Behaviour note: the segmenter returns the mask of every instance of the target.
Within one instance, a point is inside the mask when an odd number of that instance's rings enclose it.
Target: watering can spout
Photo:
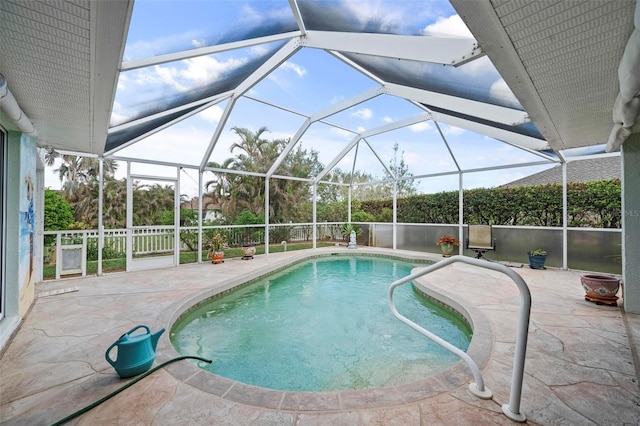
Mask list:
[[[160,336],[164,333],[165,329],[163,328],[161,329],[155,333],[151,334],[151,340],[154,353],[155,352]]]

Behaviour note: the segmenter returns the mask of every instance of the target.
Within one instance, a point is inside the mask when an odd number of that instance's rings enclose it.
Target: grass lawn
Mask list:
[[[102,267],[103,273],[116,272],[121,272],[126,270],[126,257],[112,259],[103,259]],[[56,264],[47,264],[43,266],[43,280],[50,280],[55,279]],[[197,258],[197,252],[180,252],[180,264],[195,263]],[[287,244],[287,251],[309,249],[313,247],[312,242],[305,242],[303,243],[293,243]],[[225,258],[242,257],[242,248],[229,248],[225,250]],[[87,261],[87,275],[97,275],[98,265],[97,261]],[[270,253],[284,252],[284,246],[280,244],[270,244],[269,249]],[[336,242],[317,242],[317,247],[323,247],[334,246]],[[265,245],[258,245],[256,248],[256,255],[264,254]],[[202,261],[209,261],[207,252],[203,251]]]

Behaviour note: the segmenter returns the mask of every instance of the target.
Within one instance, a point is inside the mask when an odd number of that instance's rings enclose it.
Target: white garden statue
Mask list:
[[[357,248],[356,243],[356,232],[352,230],[350,234],[350,237],[347,249],[355,249]]]

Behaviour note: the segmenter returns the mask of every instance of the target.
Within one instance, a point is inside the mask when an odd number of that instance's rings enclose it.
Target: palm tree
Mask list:
[[[64,198],[73,203],[79,199],[78,194],[81,190],[79,186],[89,183],[92,178],[97,178],[99,174],[99,159],[94,157],[83,157],[65,154],[62,155],[52,148],[47,148],[44,154],[45,163],[48,167],[52,167],[58,159],[61,160],[61,165],[53,171],[58,172],[58,176],[62,184],[62,194]],[[117,162],[114,160],[103,160],[103,169],[105,177],[112,177],[117,169]]]
[[[225,217],[230,223],[242,210],[248,210],[257,215],[264,214],[265,192],[265,177],[219,172],[214,172],[215,179],[206,183],[207,196],[221,206]],[[267,130],[264,126],[254,132],[247,129],[234,127],[232,130],[239,136],[239,141],[232,144],[230,150],[235,156],[227,159],[221,164],[210,162],[207,167],[220,169],[266,173],[283,151],[289,141],[284,139],[267,140],[262,137]],[[274,178],[270,180],[269,192],[270,198],[269,212],[271,221],[276,222],[294,218],[299,209],[292,208],[301,202],[310,202],[310,185],[304,182]],[[288,155],[276,172],[277,175],[309,178],[323,169],[315,151],[308,152],[299,147]]]
[[[105,227],[110,228],[124,228],[126,225],[126,179],[117,180],[112,178],[109,178],[104,180],[103,193],[103,222]],[[134,189],[137,189],[135,182],[134,183]]]

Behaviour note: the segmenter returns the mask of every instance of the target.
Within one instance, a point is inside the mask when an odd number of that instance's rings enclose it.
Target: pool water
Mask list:
[[[214,363],[200,366],[216,374],[245,383],[272,389],[295,391],[322,391],[372,388],[413,382],[437,373],[457,362],[458,358],[393,317],[387,302],[387,291],[392,282],[409,274],[414,264],[393,259],[359,256],[332,256],[299,263],[259,281],[207,301],[188,312],[174,325],[171,335],[172,343],[180,354],[196,355],[212,359]],[[399,312],[463,350],[469,346],[471,331],[467,323],[457,315],[426,298],[409,283],[395,290],[394,299]]]

